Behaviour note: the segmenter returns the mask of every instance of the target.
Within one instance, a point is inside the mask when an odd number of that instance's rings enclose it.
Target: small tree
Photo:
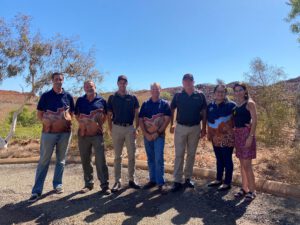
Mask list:
[[[255,58],[250,64],[250,72],[246,73],[245,74],[246,79],[249,84],[254,87],[256,91],[254,96],[258,107],[259,116],[258,129],[259,136],[265,143],[270,144],[276,144],[283,143],[284,140],[283,129],[286,125],[288,121],[290,113],[284,90],[285,88],[285,83],[280,81],[285,78],[285,72],[281,68],[270,66],[263,62],[260,58]]]
[[[39,32],[33,33],[31,30],[31,17],[26,15],[18,14],[11,22],[7,22],[3,19],[0,18],[0,82],[6,78],[18,76],[23,76],[27,85],[31,87],[31,93],[36,93],[44,87],[50,84],[50,75],[54,72],[61,72],[66,74],[66,78],[75,84],[71,91],[76,92],[81,91],[82,85],[77,85],[86,79],[93,79],[97,83],[101,82],[103,77],[95,67],[94,49],[90,49],[87,53],[83,52],[75,39],[65,38],[58,34],[52,38],[48,39],[43,38]]]

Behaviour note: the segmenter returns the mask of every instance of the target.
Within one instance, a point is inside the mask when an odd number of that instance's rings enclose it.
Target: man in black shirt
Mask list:
[[[177,191],[181,188],[182,184],[183,171],[184,159],[185,151],[187,151],[186,161],[184,170],[185,184],[187,187],[194,188],[194,184],[191,180],[195,158],[195,156],[199,140],[200,137],[204,137],[206,134],[206,108],[207,106],[206,99],[203,93],[198,91],[194,89],[194,79],[192,74],[185,74],[183,77],[183,91],[175,94],[171,103],[171,108],[172,112],[170,133],[174,133],[174,127],[173,122],[175,109],[177,109],[177,114],[176,118],[177,124],[175,130],[175,136],[174,140],[175,144],[175,153],[174,176],[174,184],[172,188],[173,192]],[[202,129],[200,124],[202,120]]]
[[[114,163],[115,183],[111,191],[116,192],[121,189],[121,167],[122,153],[124,142],[126,146],[128,155],[128,169],[129,187],[136,189],[140,189],[140,186],[136,183],[134,179],[135,167],[135,154],[136,150],[135,141],[139,124],[138,114],[139,104],[137,99],[135,95],[128,93],[126,89],[128,82],[126,76],[120,75],[117,82],[118,86],[118,91],[109,97],[107,106],[108,114],[108,126],[112,137],[115,156]],[[133,122],[135,119],[135,127],[134,129]]]

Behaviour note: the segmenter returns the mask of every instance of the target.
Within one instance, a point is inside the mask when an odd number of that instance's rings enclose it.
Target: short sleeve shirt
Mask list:
[[[178,93],[175,94],[172,100],[171,105],[171,109],[177,109],[177,115],[176,119],[177,123],[184,125],[189,126],[199,125],[202,119],[201,112],[207,108],[207,104],[205,96],[202,92],[196,91],[195,91],[190,95],[189,95],[183,90],[182,92]]]
[[[110,96],[107,103],[107,110],[113,113],[113,117],[112,119],[114,123],[119,124],[133,124],[136,109],[140,108],[139,107],[139,103],[138,100],[135,95],[132,95],[128,93],[123,96],[119,95],[116,91],[116,93]]]

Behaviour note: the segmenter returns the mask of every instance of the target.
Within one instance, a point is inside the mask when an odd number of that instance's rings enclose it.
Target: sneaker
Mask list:
[[[223,181],[215,180],[211,182],[206,186],[210,187],[214,187],[219,186],[223,183],[221,182]]]
[[[111,192],[108,187],[103,187],[101,191],[100,190],[100,194],[106,195],[110,195],[111,193]]]
[[[180,190],[182,188],[182,184],[177,182],[174,182],[172,187],[171,190],[172,192],[176,192]]]
[[[28,202],[32,203],[37,201],[40,197],[42,195],[35,193],[34,192],[28,200]]]
[[[59,186],[54,189],[56,193],[56,194],[60,194],[64,192],[64,189],[60,186]]]
[[[90,187],[85,187],[81,189],[80,193],[82,193],[83,194],[88,192],[92,190],[94,188]]]
[[[225,184],[223,184],[216,190],[221,191],[225,191],[231,189],[231,185]]]
[[[143,189],[147,190],[145,189],[150,189],[156,186],[156,183],[151,181],[150,181],[145,185],[143,187]]]
[[[129,187],[135,189],[141,189],[141,186],[139,185],[134,181],[129,181]]]
[[[121,188],[121,183],[120,182],[116,182],[113,186],[113,189],[112,187],[111,192],[114,192],[112,193],[118,192]]]
[[[185,184],[186,187],[190,188],[194,188],[195,186],[194,187],[194,182],[189,179],[186,179]]]

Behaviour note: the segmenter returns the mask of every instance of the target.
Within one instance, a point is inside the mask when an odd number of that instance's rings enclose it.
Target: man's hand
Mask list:
[[[159,137],[159,135],[156,131],[153,135],[152,133],[152,139],[155,140]]]
[[[201,129],[200,138],[204,138],[206,135],[206,129]]]
[[[143,136],[148,140],[146,141],[153,141],[153,138],[151,134],[148,133]]]
[[[170,133],[172,133],[173,134],[175,130],[175,125],[171,125],[170,128]]]
[[[139,131],[136,129],[134,129],[133,134],[134,138],[136,139],[138,135]]]

